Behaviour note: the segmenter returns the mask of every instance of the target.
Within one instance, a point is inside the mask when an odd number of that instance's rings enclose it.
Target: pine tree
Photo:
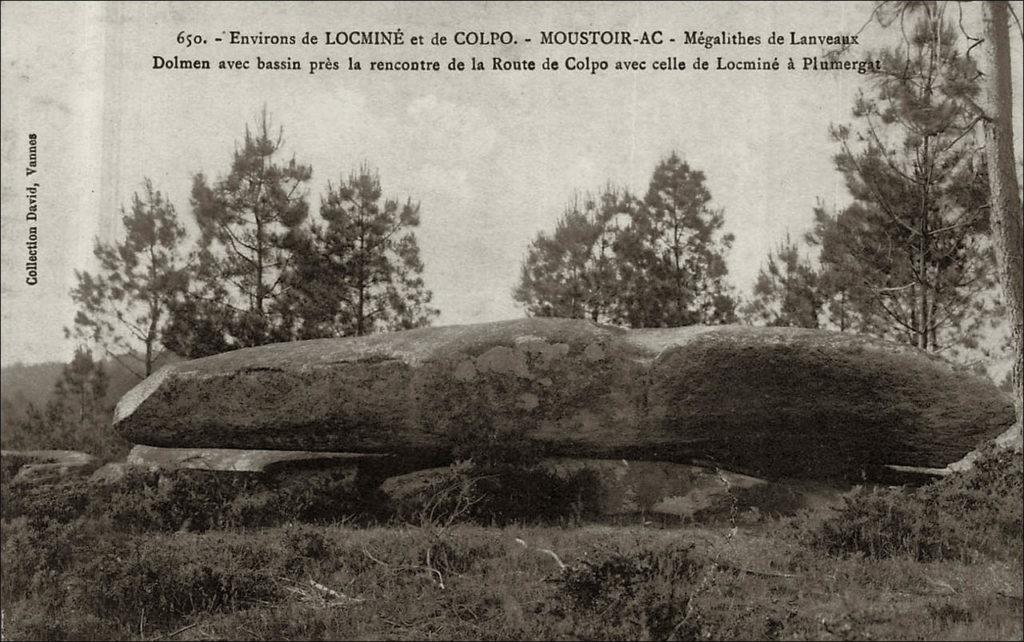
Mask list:
[[[71,362],[63,367],[61,378],[55,383],[53,396],[48,407],[48,414],[57,414],[73,422],[80,423],[87,422],[102,414],[109,378],[102,364],[95,361],[90,350],[79,347],[75,352]]]
[[[818,274],[808,260],[800,255],[800,248],[787,234],[785,240],[778,245],[776,249],[768,254],[765,266],[761,268],[753,289],[754,299],[743,308],[743,316],[751,323],[772,326],[790,326],[812,328],[819,328],[819,316],[823,302],[819,293]]]
[[[618,316],[617,277],[615,259],[615,244],[620,225],[628,225],[639,205],[638,201],[627,192],[608,186],[597,196],[587,194],[574,197],[558,221],[553,236],[542,233],[531,243],[521,269],[520,281],[513,293],[513,299],[525,305],[528,314],[535,316],[549,316],[571,318],[588,318],[594,321],[616,321]]]
[[[178,222],[174,206],[146,179],[144,183],[144,196],[134,193],[130,211],[121,210],[125,236],[123,241],[111,244],[96,242],[93,252],[101,268],[96,276],[86,271],[76,271],[77,286],[71,292],[72,299],[79,307],[72,328],[65,330],[66,334],[101,347],[105,353],[141,379],[149,375],[163,350],[163,326],[169,307],[183,293],[187,279],[181,261],[179,248],[186,232]]]
[[[735,320],[735,301],[726,280],[727,272],[725,255],[734,240],[732,234],[721,234],[724,223],[723,211],[710,208],[711,196],[705,185],[705,176],[673,153],[656,166],[643,206],[620,236],[617,257],[624,296],[620,304],[623,321],[633,327],[670,327],[696,324],[728,323]]]
[[[732,235],[720,233],[724,223],[723,213],[710,207],[711,196],[704,184],[704,173],[693,170],[674,153],[657,165],[646,197],[642,202],[627,192],[608,187],[598,196],[574,200],[561,216],[553,235],[539,234],[529,247],[513,297],[532,315],[582,318],[634,327],[662,327],[703,323],[731,323],[735,318],[735,301],[726,280],[727,272],[724,255],[733,241]]]
[[[819,204],[814,209],[815,224],[813,230],[805,235],[805,242],[818,249],[819,268],[817,276],[818,293],[821,298],[826,326],[840,331],[885,336],[888,325],[883,313],[875,304],[870,290],[861,276],[856,252],[851,248],[851,243],[855,247],[859,239],[858,230],[845,228],[836,217]],[[843,218],[842,223],[848,223],[850,219]]]
[[[1011,65],[1008,22],[1009,4],[1001,1],[983,2],[985,68],[984,95],[985,108],[978,116],[984,124],[991,204],[990,220],[998,274],[1008,313],[1013,360],[1011,376],[1016,414],[1016,423],[1010,435],[1017,448],[1021,448],[1024,417],[1024,313],[1024,218],[1014,156],[1012,71]]]
[[[311,226],[309,236],[302,240],[301,251],[296,252],[297,259],[286,275],[285,282],[291,286],[286,305],[293,337],[300,339],[336,336],[359,336],[376,332],[409,329],[428,325],[438,312],[429,306],[432,296],[422,278],[423,266],[415,233],[420,221],[420,205],[408,199],[404,202],[384,198],[378,172],[365,166],[336,185],[330,184],[321,200],[320,215],[325,224]]]
[[[200,173],[194,177],[192,192],[193,212],[201,233],[199,247],[192,259],[194,286],[186,300],[175,306],[169,331],[177,352],[186,356],[195,357],[235,348],[260,345],[287,339],[283,318],[289,314],[279,306],[288,286],[284,278],[293,261],[294,248],[301,246],[302,224],[309,214],[305,188],[312,175],[311,167],[297,163],[295,157],[283,163],[277,159],[283,147],[283,130],[273,132],[265,109],[253,131],[247,125],[241,146],[235,151],[229,173],[212,184]]]
[[[929,10],[910,29],[905,47],[880,52],[882,66],[873,96],[861,95],[853,110],[859,127],[836,126],[832,132],[841,149],[835,161],[855,202],[833,218],[819,219],[823,266],[832,276],[841,273],[840,281],[855,276],[859,287],[847,289],[868,327],[926,350],[973,344],[987,312],[985,293],[992,289],[992,252],[988,240],[987,189],[984,164],[972,134],[974,121],[963,104],[977,93],[975,65],[959,53],[955,30],[942,19],[941,12]]]

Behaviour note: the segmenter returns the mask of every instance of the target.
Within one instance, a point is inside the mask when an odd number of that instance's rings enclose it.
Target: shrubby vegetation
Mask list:
[[[807,530],[804,537],[811,545],[832,554],[857,554],[876,559],[907,556],[919,561],[950,560],[972,561],[994,555],[1020,559],[1024,548],[1024,467],[1021,453],[1005,450],[981,456],[973,469],[916,489],[897,488],[862,490],[845,500],[845,505],[834,515]]]
[[[639,551],[615,551],[602,555],[594,560],[584,560],[562,574],[551,615],[567,617],[564,634],[591,639],[605,638],[611,632],[634,639],[699,639],[701,631],[698,620],[692,619],[691,598],[706,561],[693,554],[690,546],[676,544]]]
[[[108,487],[69,482],[36,487],[9,484],[15,466],[6,460],[2,488],[0,598],[5,614],[5,638],[150,638],[178,631],[184,640],[213,637],[330,639],[359,637],[481,639],[635,639],[980,637],[1007,638],[1021,635],[1022,455],[1002,452],[982,457],[974,469],[919,488],[861,491],[839,507],[786,519],[735,513],[731,526],[693,524],[689,528],[663,530],[642,522],[599,526],[579,517],[579,497],[556,505],[564,512],[523,519],[521,486],[539,485],[529,493],[550,497],[575,486],[571,478],[549,487],[542,477],[494,474],[502,465],[489,461],[489,485],[479,485],[484,468],[468,463],[452,467],[434,491],[432,513],[387,505],[359,475],[322,471],[288,479],[190,470],[162,474],[135,472]],[[898,612],[874,598],[881,590],[902,595]]]
[[[4,519],[26,518],[61,523],[82,519],[101,519],[119,530],[138,533],[149,532],[203,531],[230,528],[255,528],[298,522],[313,524],[343,523],[365,525],[396,520],[421,525],[540,523],[576,522],[596,515],[601,492],[592,472],[582,471],[562,477],[536,466],[486,465],[464,462],[451,466],[417,494],[389,503],[376,485],[380,480],[373,475],[335,469],[297,473],[259,474],[185,469],[159,472],[129,468],[123,478],[110,484],[92,484],[71,480],[43,485],[10,485],[17,468],[23,463],[15,458],[4,458],[3,501],[0,512]]]
[[[5,519],[25,518],[63,523],[79,519],[92,519],[108,522],[113,529],[129,532],[169,532],[269,526],[296,521],[314,524],[345,522],[367,522],[387,515],[382,512],[380,499],[372,489],[359,490],[352,472],[331,470],[315,471],[299,475],[262,475],[185,469],[158,473],[129,468],[124,478],[108,485],[90,484],[75,480],[40,486],[13,486],[5,482],[2,515]]]
[[[466,412],[467,420],[454,438],[452,456],[459,460],[420,492],[396,502],[394,509],[400,517],[433,522],[471,521],[482,525],[579,520],[596,515],[601,502],[600,489],[593,471],[583,470],[560,476],[542,466],[543,453],[539,445],[520,431],[495,428],[482,412]]]

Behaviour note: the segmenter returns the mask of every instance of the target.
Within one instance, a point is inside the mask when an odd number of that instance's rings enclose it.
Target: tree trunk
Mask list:
[[[990,215],[992,239],[997,259],[998,273],[1009,315],[1014,363],[1012,372],[1016,421],[1013,437],[1018,447],[1021,443],[1022,407],[1024,368],[1022,361],[1022,326],[1024,319],[1024,240],[1022,233],[1022,212],[1015,166],[1012,121],[1013,116],[1011,62],[1010,57],[1007,2],[1002,1],[983,2],[985,79],[984,83],[986,120],[984,125],[991,201]]]
[[[922,348],[921,342],[920,325],[918,317],[920,296],[917,291],[917,286],[915,285],[910,288],[910,327],[907,331],[912,345],[918,348]]]
[[[357,325],[356,330],[356,336],[363,336],[365,332],[364,325],[365,290],[361,283],[358,292],[357,310],[356,321]]]
[[[147,335],[145,341],[146,346],[145,367],[145,377],[149,377],[152,374],[154,357],[154,344],[157,340],[158,336],[158,326],[160,314],[161,302],[159,297],[155,295],[151,295],[149,301],[149,326]],[[157,280],[156,258],[154,245],[150,243],[148,249],[150,263],[149,264],[149,280],[150,284],[155,284]]]
[[[264,312],[263,306],[264,294],[263,286],[264,280],[263,247],[263,235],[262,222],[258,214],[254,215],[256,226],[256,260],[257,266],[255,297],[255,310],[261,318]]]
[[[921,155],[922,161],[921,172],[924,178],[921,200],[921,236],[918,260],[918,273],[917,278],[921,285],[919,329],[920,337],[919,348],[929,350],[929,327],[931,320],[929,316],[929,291],[931,287],[928,276],[929,243],[930,239],[929,213],[929,195],[932,164],[930,150],[930,137],[926,136],[923,142]],[[932,47],[931,55],[934,60],[935,51]]]

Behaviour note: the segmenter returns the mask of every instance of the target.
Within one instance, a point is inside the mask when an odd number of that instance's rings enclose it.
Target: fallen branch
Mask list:
[[[560,570],[564,570],[569,567],[563,563],[556,553],[549,549],[536,549],[543,553],[547,554],[552,557],[558,566]]]
[[[731,570],[751,575],[767,577],[772,577],[788,579],[799,579],[801,576],[793,574],[757,570],[748,568],[725,564],[719,564],[719,567],[726,570]]]
[[[551,557],[555,561],[558,566],[560,571],[564,571],[568,568],[554,551],[549,549],[534,548],[539,552],[543,553]],[[515,538],[515,541],[523,547],[529,550],[530,546],[527,542],[520,538]]]
[[[344,606],[355,603],[361,603],[366,600],[363,598],[355,598],[330,588],[310,578],[307,582],[312,589],[301,588],[294,586],[286,586],[285,590],[299,596],[302,602],[316,602],[323,606],[329,607]],[[280,578],[290,582],[299,583],[285,578]]]
[[[199,622],[198,622],[182,627],[167,635],[156,638],[154,639],[158,640],[171,639],[179,634],[191,629],[199,625]]]
[[[370,560],[380,565],[390,568],[390,565],[373,556],[366,548],[363,548],[362,551]]]
[[[426,564],[425,568],[429,571],[436,575],[437,579],[437,583],[440,589],[444,590],[445,588],[443,577],[439,570],[434,568],[431,562],[431,548],[428,548],[426,552]]]
[[[426,571],[432,576],[437,576],[436,582],[431,576],[431,581],[436,583],[441,589],[445,589],[442,573],[430,565],[430,550],[427,551],[427,565],[409,565],[393,566],[375,557],[365,547],[361,550],[369,559],[393,572],[408,571]]]
[[[939,589],[938,594],[957,594],[958,592],[954,587],[944,580],[938,579],[938,580],[925,576],[925,579],[930,585]]]

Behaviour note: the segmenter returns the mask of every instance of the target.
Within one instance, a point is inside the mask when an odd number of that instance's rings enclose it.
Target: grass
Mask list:
[[[824,557],[777,533],[694,528],[684,530],[621,526],[491,528],[462,525],[437,533],[418,527],[285,526],[266,529],[110,537],[110,533],[82,524],[40,529],[23,518],[5,525],[3,582],[4,636],[11,639],[153,639],[191,625],[175,639],[674,639],[1017,639],[1021,638],[1020,560],[919,563],[906,558],[873,559]],[[567,566],[561,569],[549,549]]]
[[[448,518],[472,518],[471,504],[455,496],[450,512],[412,518],[381,513],[360,519],[341,517],[346,498],[328,503],[292,487],[281,487],[278,499],[293,503],[285,510],[266,487],[238,488],[239,480],[194,475],[166,482],[136,479],[103,494],[57,485],[43,493],[4,486],[0,578],[4,639],[375,639],[1022,639],[1024,631],[1021,455],[992,455],[971,472],[923,488],[855,494],[842,507],[783,519],[747,510],[722,521],[665,526],[639,516],[612,524],[589,521],[578,513],[543,522],[496,525]],[[225,521],[242,496],[259,495],[252,521]],[[341,492],[352,480],[313,478],[319,494]],[[181,520],[188,510],[209,514]]]

